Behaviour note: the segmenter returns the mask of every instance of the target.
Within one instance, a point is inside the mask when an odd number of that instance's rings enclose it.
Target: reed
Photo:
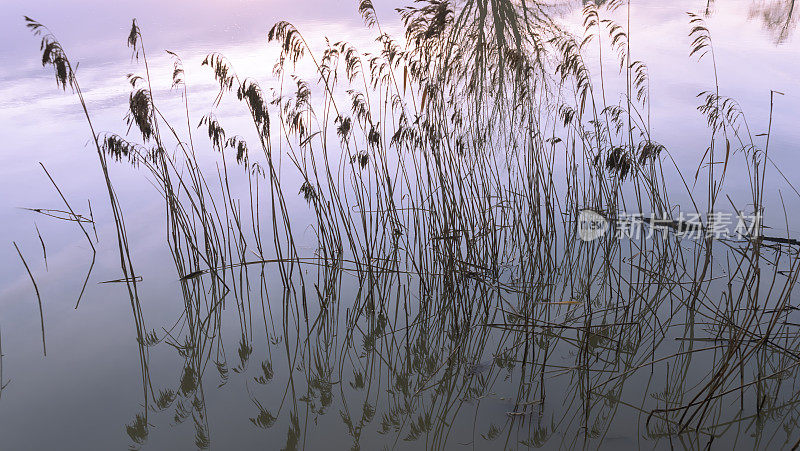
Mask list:
[[[46,347],[45,332],[43,312],[42,302],[38,287],[38,286],[32,273],[19,248],[14,241],[13,244],[18,255],[24,266],[33,286],[38,302],[40,317],[42,340],[43,354],[46,358]]]
[[[2,351],[2,332],[0,329],[0,398],[2,398],[2,392],[10,383],[10,381],[6,382],[5,381],[2,374],[2,363],[3,355],[4,355]]]

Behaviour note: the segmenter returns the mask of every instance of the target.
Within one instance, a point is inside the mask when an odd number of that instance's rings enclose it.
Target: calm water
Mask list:
[[[196,118],[210,110],[217,88],[210,71],[199,64],[210,51],[224,52],[240,73],[255,77],[268,86],[278,49],[266,43],[266,31],[282,18],[294,22],[314,48],[323,49],[325,36],[367,49],[376,46],[351,1],[259,2],[245,0],[229,2],[143,2],[127,5],[104,2],[6,4],[0,23],[0,133],[0,218],[7,243],[0,264],[0,334],[3,352],[0,409],[0,449],[194,449],[207,434],[212,449],[278,449],[286,443],[305,449],[389,448],[502,449],[528,448],[657,448],[705,446],[707,439],[681,436],[671,440],[644,428],[652,394],[664,389],[664,369],[633,374],[613,407],[599,406],[607,428],[584,442],[579,400],[574,400],[574,356],[566,345],[555,352],[546,401],[539,406],[537,395],[520,404],[519,385],[526,377],[524,365],[504,360],[508,345],[500,333],[470,339],[470,360],[458,362],[451,375],[419,384],[411,406],[398,400],[403,385],[384,365],[401,355],[373,353],[361,341],[393,342],[388,329],[404,327],[401,321],[370,332],[368,324],[349,340],[344,333],[348,304],[363,297],[352,274],[342,275],[340,323],[323,324],[299,345],[265,335],[282,317],[280,278],[269,266],[263,276],[272,311],[261,315],[261,303],[253,303],[247,340],[253,348],[248,360],[240,357],[241,323],[232,304],[223,312],[222,347],[215,347],[199,387],[180,386],[186,375],[183,357],[167,342],[149,348],[150,385],[155,392],[172,388],[178,397],[170,406],[148,415],[148,437],[138,445],[126,428],[144,408],[139,346],[124,285],[100,282],[121,278],[111,215],[87,127],[75,97],[57,90],[50,70],[41,69],[38,42],[23,26],[23,14],[49,25],[79,66],[77,71],[98,130],[123,130],[129,90],[125,75],[139,70],[125,44],[132,16],[138,18],[159,86],[154,94],[167,99],[165,115],[181,120],[181,99],[169,91],[172,63],[164,48],[182,55]],[[800,107],[800,40],[757,12],[774,2],[718,0],[707,22],[713,34],[721,92],[738,100],[754,134],[767,132],[771,89],[785,94],[775,98],[770,158],[796,184]],[[653,133],[681,165],[695,169],[707,144],[707,126],[697,109],[699,92],[714,88],[713,74],[706,63],[690,59],[687,11],[703,12],[706,1],[633,1],[631,17],[631,51],[649,65]],[[139,172],[114,165],[115,186],[124,209],[134,263],[143,279],[140,290],[145,321],[159,336],[180,335],[183,305],[178,277],[164,239],[163,202]],[[735,425],[713,443],[715,447],[790,447],[797,439],[792,412],[780,412],[761,425],[754,420]],[[99,239],[97,262],[78,310],[74,308],[92,252],[76,224],[55,220],[24,208],[64,208],[60,198],[38,163],[44,164],[77,212],[88,213],[90,200]],[[793,214],[800,206],[800,198],[774,170],[766,197],[786,206],[789,235],[800,238],[800,223]],[[43,303],[47,356],[43,358],[38,308],[32,286],[11,242],[18,243],[36,279]],[[446,334],[429,338],[434,367],[444,366],[451,348]],[[217,114],[231,126],[248,121],[247,112],[223,102]],[[389,4],[378,5],[385,31],[399,37],[403,31]],[[729,174],[729,195],[747,195],[746,172],[738,167]],[[559,20],[577,31],[580,26],[580,3],[567,3]],[[298,248],[313,256],[315,240],[312,229],[298,227]],[[314,220],[304,201],[291,198],[297,225]],[[262,275],[260,268],[248,268],[254,298]],[[227,357],[227,371],[214,367],[223,351]],[[691,374],[709,371],[701,360]],[[265,378],[262,362],[269,363],[271,378]],[[520,408],[526,403],[537,406],[535,413]],[[605,69],[614,83],[614,63]],[[783,221],[783,207],[771,212]],[[46,245],[46,263],[37,231]],[[203,408],[191,407],[200,398]]]

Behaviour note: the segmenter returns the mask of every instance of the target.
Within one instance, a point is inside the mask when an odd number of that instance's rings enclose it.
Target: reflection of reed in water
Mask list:
[[[174,424],[193,423],[196,447],[207,448],[214,442],[205,397],[209,368],[220,386],[234,379],[246,381],[254,428],[286,431],[287,450],[313,443],[316,419],[336,414],[355,448],[404,442],[436,449],[458,444],[528,447],[552,442],[571,448],[612,439],[633,414],[646,440],[697,447],[741,433],[736,425],[753,423],[756,447],[774,444],[779,426],[795,422],[798,391],[781,387],[796,378],[798,332],[789,298],[797,275],[797,252],[785,243],[763,242],[761,230],[740,240],[683,239],[667,229],[626,241],[609,234],[589,244],[576,238],[575,217],[586,207],[613,217],[623,211],[654,212],[672,224],[677,206],[669,196],[686,196],[695,211],[716,212],[725,192],[726,173],[734,165],[746,167],[753,198],[739,200],[761,213],[770,147],[755,144],[738,104],[715,91],[701,94],[710,134],[703,156],[690,187],[668,150],[651,135],[648,67],[629,53],[628,25],[610,20],[611,13],[630,15],[623,2],[584,6],[584,36],[568,35],[554,23],[546,6],[528,2],[423,2],[399,10],[406,29],[405,43],[385,34],[370,1],[361,1],[358,10],[378,36],[379,52],[362,53],[346,42],[327,43],[321,55],[312,51],[300,31],[287,21],[276,24],[267,37],[282,49],[275,67],[278,94],[269,99],[257,81],[239,76],[230,60],[215,52],[204,59],[220,86],[213,109],[198,121],[219,159],[215,167],[202,166],[196,155],[208,149],[193,140],[193,123],[182,60],[174,53],[173,84],[183,101],[186,123],[167,122],[154,97],[141,31],[134,20],[128,42],[145,71],[132,77],[127,126],[141,134],[141,141],[111,133],[93,133],[105,175],[107,156],[147,172],[163,197],[167,237],[184,303],[182,316],[158,332],[144,327],[121,212],[108,177],[109,195],[115,214],[124,280],[131,296],[140,347],[145,404],[126,431],[136,445],[147,441],[151,426],[170,411]],[[583,57],[589,44],[612,54],[624,77],[620,104],[605,103],[614,83],[591,75]],[[149,377],[149,348],[171,346],[184,364],[174,387],[153,390]],[[255,127],[250,139],[228,133],[218,113],[222,101],[240,101]],[[43,61],[54,66],[59,83],[81,93],[63,50],[52,35],[46,34]],[[712,38],[701,17],[690,16],[691,55],[715,67]],[[298,207],[313,212],[314,255],[301,257],[293,223]],[[222,339],[224,310],[234,310],[235,352]],[[287,158],[300,186],[291,187],[277,162]],[[304,80],[294,69],[301,60],[315,67],[315,76]],[[275,405],[264,400],[269,393],[283,394]],[[798,440],[790,429],[785,440]]]
[[[760,20],[764,26],[771,34],[776,43],[782,43],[788,40],[797,24],[800,15],[795,7],[795,0],[759,0],[754,2],[751,6],[749,14],[751,18],[756,18]]]
[[[2,392],[11,381],[6,382],[3,376],[3,362],[2,339],[2,330],[0,327],[0,398],[2,398]]]

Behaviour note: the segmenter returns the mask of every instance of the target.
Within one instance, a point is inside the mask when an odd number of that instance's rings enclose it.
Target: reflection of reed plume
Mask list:
[[[795,0],[758,0],[751,5],[749,13],[751,19],[759,19],[762,23],[765,29],[769,31],[776,43],[783,43],[788,40],[797,24],[799,15],[795,4]]]

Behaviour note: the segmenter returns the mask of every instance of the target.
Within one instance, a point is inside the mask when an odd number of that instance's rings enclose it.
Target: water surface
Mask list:
[[[160,449],[297,447],[306,449],[377,448],[445,449],[699,447],[709,442],[704,434],[662,434],[645,424],[648,410],[669,405],[670,374],[663,365],[628,374],[613,365],[595,371],[627,374],[589,413],[575,390],[589,371],[577,371],[576,350],[569,342],[554,344],[547,369],[542,361],[535,386],[529,361],[518,361],[521,343],[507,338],[505,330],[475,327],[462,342],[428,316],[419,321],[432,335],[405,335],[402,330],[419,311],[418,281],[398,275],[396,297],[385,315],[375,314],[354,326],[347,318],[367,297],[363,279],[348,271],[337,276],[338,313],[330,312],[312,302],[311,323],[282,333],[285,295],[276,266],[248,266],[251,298],[243,340],[241,317],[232,301],[223,311],[220,337],[209,337],[214,355],[206,357],[202,380],[187,381],[187,363],[175,347],[183,343],[181,284],[165,240],[164,202],[142,172],[115,164],[110,168],[124,213],[147,326],[166,341],[147,349],[151,397],[172,389],[177,399],[160,410],[148,402],[147,435],[137,434],[136,416],[144,410],[142,374],[136,331],[124,284],[100,282],[121,278],[113,219],[83,113],[74,96],[56,89],[51,70],[41,69],[38,42],[23,26],[24,14],[50,26],[73,59],[97,129],[123,132],[130,88],[125,74],[142,71],[125,44],[132,16],[141,26],[153,73],[155,97],[164,98],[165,116],[182,121],[181,97],[170,87],[173,60],[162,50],[173,50],[183,58],[195,122],[212,108],[218,87],[209,69],[199,64],[212,50],[226,54],[239,73],[259,79],[265,87],[276,86],[272,68],[279,49],[266,41],[267,30],[278,20],[291,20],[319,53],[329,40],[346,40],[363,49],[378,49],[352,2],[230,2],[148,2],[125,6],[106,2],[10,4],[0,20],[0,130],[4,138],[0,155],[0,220],[5,227],[6,251],[0,262],[0,333],[3,353],[0,410],[0,449]],[[713,36],[720,92],[739,101],[753,135],[766,133],[770,116],[770,91],[780,91],[772,107],[770,184],[765,195],[773,209],[766,213],[781,235],[800,237],[800,226],[792,213],[800,207],[800,196],[775,169],[780,168],[790,183],[797,182],[794,165],[800,133],[795,121],[800,115],[800,47],[789,26],[763,12],[772,2],[716,1],[706,19]],[[707,123],[697,110],[699,92],[715,89],[714,75],[707,59],[689,58],[688,11],[703,13],[708,5],[702,1],[637,2],[631,3],[631,53],[649,65],[652,134],[692,176],[708,144]],[[788,407],[761,416],[759,402],[747,397],[747,407],[734,420],[715,412],[732,425],[715,431],[714,447],[789,447],[797,441],[795,387],[788,387]],[[43,163],[75,209],[88,215],[90,200],[97,234],[97,261],[79,308],[74,309],[92,253],[76,223],[56,220],[23,208],[65,208],[39,163]],[[302,257],[313,257],[317,248],[311,208],[296,192],[302,182],[285,157],[281,161]],[[227,125],[252,138],[247,111],[226,100],[216,112]],[[43,357],[38,308],[31,283],[11,243],[17,242],[36,279],[43,303],[47,356]],[[732,166],[726,193],[736,200],[749,193],[746,170]],[[562,4],[558,20],[570,29],[581,30],[581,3]],[[402,26],[389,4],[377,7],[384,30],[402,40]],[[678,324],[659,347],[660,356],[680,351],[687,331]],[[571,324],[579,314],[566,307],[553,312],[552,323]],[[699,378],[714,367],[698,356],[686,376]],[[401,360],[422,374],[411,384],[392,362]],[[604,66],[610,87],[622,80],[612,59]],[[307,278],[320,281],[320,269],[303,266]],[[297,72],[312,81],[316,78],[306,61]],[[462,288],[488,296],[477,282]],[[597,358],[621,354],[610,345]],[[211,166],[216,157],[211,151],[199,158]],[[761,366],[744,369],[756,379]],[[547,334],[528,340],[540,347]],[[47,248],[45,264],[37,228]],[[241,355],[242,341],[253,348]],[[592,344],[603,349],[605,338]]]

